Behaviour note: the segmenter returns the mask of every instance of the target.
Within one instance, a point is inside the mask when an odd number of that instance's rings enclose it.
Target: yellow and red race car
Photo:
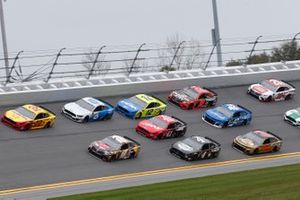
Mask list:
[[[22,131],[33,129],[48,128],[50,128],[54,123],[56,118],[55,114],[43,107],[36,106],[31,104],[28,104],[21,106],[13,110],[6,111],[4,115],[1,117],[1,121],[5,124]]]

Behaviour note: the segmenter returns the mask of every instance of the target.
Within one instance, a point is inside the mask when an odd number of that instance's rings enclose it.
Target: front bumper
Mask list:
[[[284,121],[285,121],[293,125],[294,126],[300,126],[300,123],[295,121],[295,120],[285,115],[284,116]]]
[[[62,114],[67,118],[73,120],[71,121],[79,122],[83,122],[84,118],[83,117],[81,118],[78,117],[69,113],[67,110],[63,109],[62,110]]]
[[[254,153],[254,149],[252,148],[247,147],[239,143],[234,141],[232,144],[232,147],[237,150],[249,155],[253,154]]]
[[[211,119],[205,115],[203,115],[202,118],[202,120],[212,126],[213,126],[217,128],[223,128],[223,124],[219,122],[216,122]]]

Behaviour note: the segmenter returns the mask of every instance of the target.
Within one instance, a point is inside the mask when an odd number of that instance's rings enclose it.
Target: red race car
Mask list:
[[[168,98],[169,101],[177,105],[182,109],[187,110],[196,109],[200,109],[200,108],[213,106],[216,104],[217,100],[217,94],[213,91],[206,88],[202,88],[198,86],[191,86],[183,89],[171,92]]]
[[[183,136],[185,133],[187,128],[187,124],[181,120],[175,117],[170,117],[166,115],[160,115],[146,120],[140,121],[136,127],[136,132],[141,134],[149,138],[156,139],[172,138],[179,137]]]

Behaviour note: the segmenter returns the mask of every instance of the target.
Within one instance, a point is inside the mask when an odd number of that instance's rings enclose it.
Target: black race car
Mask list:
[[[188,161],[204,159],[215,158],[218,156],[221,149],[221,145],[217,142],[212,139],[207,137],[196,136],[192,136],[180,141],[179,141],[173,144],[169,151],[170,151],[171,154],[175,155],[175,156]]]
[[[107,137],[102,140],[92,142],[89,146],[88,149],[89,153],[90,153],[100,158],[105,161],[110,161],[114,160],[127,159],[135,158],[137,157],[140,150],[140,144],[132,139],[128,138],[130,137],[116,135],[112,135]]]

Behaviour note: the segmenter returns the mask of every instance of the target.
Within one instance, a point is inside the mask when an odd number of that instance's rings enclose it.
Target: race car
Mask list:
[[[187,124],[181,120],[173,116],[172,117],[165,115],[160,115],[146,120],[140,121],[136,127],[136,132],[141,134],[149,138],[156,139],[174,138],[183,136],[185,133],[187,128]]]
[[[295,126],[300,126],[300,106],[299,108],[293,109],[286,112],[284,116],[284,120],[290,123]]]
[[[251,155],[260,153],[275,152],[279,151],[282,145],[282,139],[278,136],[268,131],[256,130],[254,130],[249,132],[244,135],[238,136],[234,139],[232,146],[236,149],[241,151],[245,153],[246,154]]]
[[[191,86],[185,88],[181,90],[171,92],[168,97],[168,100],[173,103],[177,105],[182,109],[184,110],[199,109],[204,107],[208,107],[213,106],[216,104],[217,100],[217,94],[211,90],[210,90],[206,88],[202,88],[198,86]]]
[[[221,149],[221,145],[217,142],[212,139],[207,137],[196,136],[192,136],[180,141],[179,141],[173,144],[169,151],[170,151],[171,154],[175,155],[175,156],[188,161],[215,158],[219,155]]]
[[[155,116],[159,115],[165,112],[166,108],[166,104],[161,100],[155,97],[144,94],[139,94],[130,98],[119,101],[115,109],[117,111],[121,114],[133,119],[137,119]]]
[[[5,124],[22,131],[33,129],[48,128],[52,127],[55,121],[56,117],[54,113],[43,107],[30,104],[26,104],[26,105],[21,106],[13,110],[6,111],[4,115],[1,117],[1,121]]]
[[[85,123],[91,121],[95,121],[106,120],[110,119],[113,115],[114,111],[114,107],[108,103],[102,100],[100,100],[90,97],[86,97],[77,101],[69,103],[64,105],[62,109],[62,114],[68,118],[76,122]]]
[[[105,138],[101,140],[92,142],[89,146],[88,149],[89,153],[90,153],[98,157],[104,161],[108,161],[126,159],[132,159],[137,157],[140,151],[140,144],[129,137],[116,135],[112,135]]]
[[[273,79],[268,79],[270,80],[265,80],[257,84],[252,85],[248,88],[247,93],[264,102],[275,101],[287,100],[291,99],[294,95],[296,90],[294,86],[289,83],[285,82],[285,81]]]
[[[205,112],[202,116],[203,121],[204,121],[213,126],[218,128],[231,127],[237,126],[246,125],[250,123],[252,119],[252,112],[246,108],[239,105],[229,104],[223,104],[223,105],[216,108],[210,109]]]

